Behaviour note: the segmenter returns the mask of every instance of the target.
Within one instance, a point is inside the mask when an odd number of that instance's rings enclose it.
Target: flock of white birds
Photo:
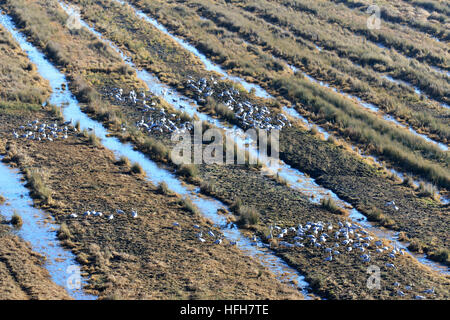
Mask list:
[[[70,133],[78,132],[77,130],[72,124],[72,120],[62,123],[58,124],[58,121],[52,122],[54,123],[41,122],[37,119],[33,121],[21,126],[12,132],[14,138],[19,139],[26,139],[38,141],[48,141],[52,142],[58,139],[67,139]]]
[[[268,130],[280,130],[286,126],[291,126],[290,122],[285,115],[281,113],[275,114],[269,110],[267,106],[260,106],[253,103],[242,98],[239,90],[230,87],[226,89],[222,88],[215,79],[211,75],[210,80],[203,78],[196,81],[192,77],[187,80],[187,86],[194,94],[198,102],[205,103],[207,98],[213,95],[216,101],[221,103],[234,113],[235,117],[244,128],[256,128]]]

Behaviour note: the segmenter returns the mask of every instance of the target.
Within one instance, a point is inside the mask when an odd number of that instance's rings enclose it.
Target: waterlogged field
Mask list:
[[[9,250],[0,250],[0,299],[450,299],[449,122],[449,8],[441,1],[363,1],[249,0],[244,1],[74,0],[0,0],[0,151],[5,177],[0,190],[0,242]],[[14,192],[26,187],[30,194]]]

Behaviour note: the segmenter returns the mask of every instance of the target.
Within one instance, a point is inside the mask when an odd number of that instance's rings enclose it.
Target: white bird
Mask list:
[[[175,227],[179,227],[180,226],[178,222],[174,222],[173,225]]]
[[[222,239],[218,239],[213,243],[216,244],[221,244],[222,243]]]
[[[122,210],[118,209],[116,209],[116,214],[121,215],[119,214],[124,214],[126,213]]]
[[[325,257],[324,261],[332,261],[332,256],[330,252],[330,254],[326,259]]]
[[[210,230],[209,229],[208,234],[209,236],[214,237],[215,237],[214,233]]]
[[[114,218],[113,214],[112,214],[108,216],[108,220],[113,220]]]
[[[69,215],[71,216],[69,217],[73,218],[77,218],[79,216],[77,214],[73,213]]]
[[[131,213],[132,217],[133,218],[137,218],[138,217],[138,213],[137,212],[133,210]]]

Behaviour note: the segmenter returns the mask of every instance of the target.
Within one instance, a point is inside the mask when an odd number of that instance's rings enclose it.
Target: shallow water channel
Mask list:
[[[171,98],[166,101],[178,110],[182,109],[192,116],[195,114],[202,120],[206,120],[220,128],[224,129],[235,137],[237,143],[240,147],[244,147],[249,140],[243,139],[243,133],[241,129],[235,126],[225,125],[220,121],[198,111],[196,107],[197,103],[193,100],[183,96],[174,89],[162,83],[154,76],[144,70],[138,70],[129,58],[114,44],[103,36],[93,28],[80,19],[81,24],[88,29],[98,37],[110,45],[114,50],[118,52],[127,63],[136,70],[138,75],[147,85],[154,94],[162,97],[169,96]],[[314,179],[310,178],[299,170],[293,168],[281,161],[278,161],[278,175],[287,181],[291,187],[297,190],[308,197],[314,203],[320,203],[321,199],[330,197],[343,207],[351,207],[351,205],[340,199],[336,194],[329,190],[318,185]],[[350,217],[354,222],[358,222],[381,238],[390,240],[398,247],[406,248],[407,244],[399,242],[397,233],[383,228],[376,227],[368,221],[366,217],[356,209],[352,209]],[[159,29],[176,40],[183,41],[185,48],[192,48],[196,50],[191,53],[198,54],[197,50],[182,40],[175,37],[169,33],[165,27],[161,25],[155,20],[150,18],[141,11],[130,5],[142,19],[148,20]],[[422,263],[442,273],[448,273],[448,268],[428,259],[423,255],[418,255],[408,252]],[[227,73],[200,53],[202,61],[207,61],[208,65],[215,70],[220,70],[223,75]],[[259,157],[259,152],[250,144],[248,147],[249,152]],[[69,15],[74,12],[72,8],[60,3]],[[124,5],[128,4],[121,0],[114,0]],[[233,77],[241,83],[246,82],[237,77]],[[266,92],[263,88],[259,87],[259,91]],[[267,92],[266,96],[271,96]]]
[[[129,58],[114,44],[103,36],[93,28],[80,19],[81,24],[117,51],[127,63],[137,71],[139,77],[146,83],[150,90],[156,95],[165,97],[170,96],[167,100],[174,108],[183,110],[192,116],[195,114],[202,120],[206,120],[220,128],[222,128],[235,137],[236,141],[239,146],[244,147],[248,141],[243,138],[243,133],[241,129],[235,126],[225,125],[220,121],[198,111],[196,107],[197,103],[193,100],[183,96],[174,89],[162,83],[154,76],[144,70],[138,70]],[[308,197],[314,203],[320,203],[321,199],[331,197],[342,207],[351,207],[351,205],[339,198],[335,193],[328,189],[319,186],[314,180],[298,170],[293,168],[281,161],[278,161],[278,175],[289,183],[289,186],[297,190]],[[370,223],[364,215],[355,209],[352,209],[350,217],[353,221],[358,222],[381,238],[390,240],[398,247],[406,248],[407,244],[398,242],[397,233],[383,228],[375,227],[374,224]],[[163,26],[133,6],[131,6],[141,18],[149,21],[159,29],[176,40],[182,41],[186,44],[185,48],[194,48],[182,40],[174,36]],[[408,252],[422,263],[440,272],[448,273],[448,269],[422,255],[418,255]],[[203,55],[201,55],[201,61],[207,61],[209,66],[226,74],[226,72]],[[256,156],[260,153],[250,144],[248,147],[249,152]],[[60,2],[64,9],[70,14],[74,12],[72,8],[67,6]],[[121,0],[114,0],[124,5],[129,5],[125,2]],[[235,76],[234,79],[238,79],[241,84],[246,82]],[[266,92],[263,88],[259,87],[260,92]],[[191,52],[195,54],[199,51],[196,50]],[[325,135],[328,134],[322,130]],[[267,92],[265,95],[270,96]]]
[[[93,129],[105,147],[113,151],[117,157],[124,156],[132,161],[140,164],[146,173],[148,180],[155,184],[166,182],[170,190],[188,198],[197,206],[202,214],[220,228],[228,240],[237,242],[237,247],[246,254],[255,258],[275,274],[281,281],[295,284],[308,299],[309,286],[302,275],[296,270],[288,266],[283,260],[278,257],[263,243],[259,240],[253,241],[242,235],[235,225],[227,225],[226,217],[217,213],[217,209],[226,208],[224,204],[214,199],[198,195],[198,189],[190,190],[173,174],[147,158],[141,152],[134,150],[132,145],[121,143],[117,138],[109,137],[106,129],[98,122],[91,119],[81,111],[78,102],[68,89],[68,84],[65,76],[48,61],[43,54],[32,45],[26,39],[16,28],[11,18],[6,15],[0,15],[0,22],[12,35],[26,53],[31,61],[35,64],[42,77],[48,80],[53,91],[49,102],[62,107],[64,119],[71,119],[74,123],[79,121],[82,129]],[[25,239],[29,239],[34,249],[47,257],[51,257],[55,255],[53,251],[60,247],[57,242],[49,246],[45,246],[39,251],[39,247],[43,240],[50,236],[44,226],[29,218],[27,212],[22,212],[24,219],[24,225],[21,236]],[[64,268],[52,268],[46,265],[53,279],[60,279],[64,282],[68,278]],[[11,201],[11,210],[20,210],[21,206],[16,207]],[[74,298],[84,298],[81,292],[78,296],[74,294]],[[71,254],[61,248],[58,253],[65,252]],[[15,180],[6,179],[10,184]]]

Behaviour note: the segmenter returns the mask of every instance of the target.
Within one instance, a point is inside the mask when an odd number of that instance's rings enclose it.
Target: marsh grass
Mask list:
[[[237,223],[238,224],[242,226],[252,226],[257,225],[260,219],[260,215],[258,211],[255,208],[251,207],[244,206],[240,206],[239,211],[238,209],[237,213],[239,217]]]
[[[158,185],[157,191],[161,194],[166,195],[168,195],[172,193],[169,188],[166,182],[162,181],[164,182],[160,182]]]
[[[181,165],[178,170],[178,173],[183,176],[187,178],[194,178],[198,176],[199,170],[198,172],[198,167],[194,164],[184,164],[186,165]]]
[[[343,214],[346,212],[341,208],[339,206],[333,198],[329,197],[327,198],[322,198],[321,201],[321,206],[332,213],[337,214]]]
[[[136,163],[133,163],[130,169],[132,173],[139,175],[144,175],[145,172],[141,165],[139,163],[135,162]]]
[[[52,190],[47,187],[45,183],[44,179],[41,173],[37,169],[31,168],[27,168],[25,171],[25,175],[28,182],[27,185],[31,190],[31,195],[33,198],[42,200],[42,202],[46,204],[50,204],[53,202],[52,197]]]
[[[117,165],[124,166],[128,168],[129,167],[131,167],[131,163],[129,159],[127,157],[123,156],[121,156],[116,162]]]
[[[87,134],[88,142],[95,147],[99,147],[101,146],[101,142],[99,138],[96,136],[95,132],[92,132]]]
[[[186,197],[182,197],[184,198],[180,199],[179,203],[185,211],[186,211],[192,214],[197,215],[199,214],[199,210],[198,209],[193,203],[190,198]]]
[[[435,200],[438,200],[438,191],[436,187],[430,183],[420,182],[419,184],[418,193],[419,191],[419,196],[424,197],[429,197]]]
[[[387,217],[381,210],[375,207],[371,207],[364,211],[364,213],[369,221],[377,222],[383,226],[392,228],[396,226],[395,221],[391,218]]]
[[[63,222],[60,227],[60,228],[57,233],[58,239],[63,240],[68,240],[72,238],[72,235],[66,223],[64,222]]]
[[[13,216],[12,217],[10,221],[11,224],[16,228],[21,228],[23,224],[23,220],[21,216],[14,210]]]

